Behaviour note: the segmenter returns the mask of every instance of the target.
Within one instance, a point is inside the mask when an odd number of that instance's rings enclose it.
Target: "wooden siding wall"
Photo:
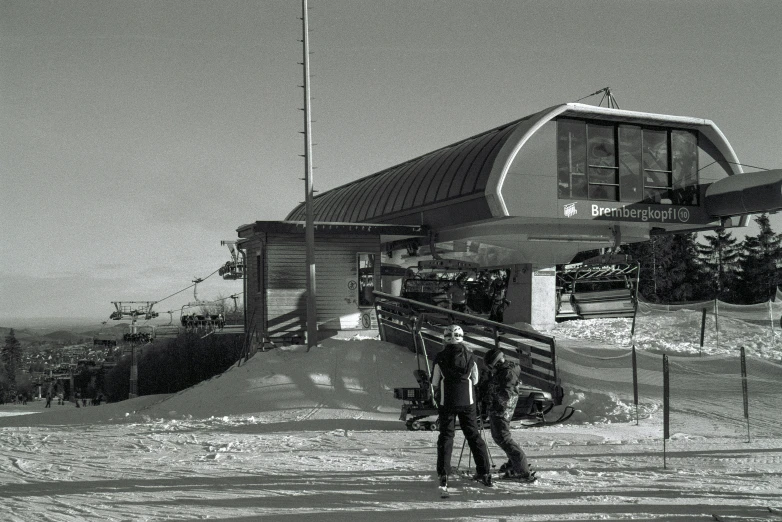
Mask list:
[[[258,308],[254,321],[258,329],[273,339],[297,337],[303,338],[306,331],[306,250],[303,235],[267,234],[265,240],[262,290],[253,301]],[[356,317],[359,325],[358,288],[349,289],[349,281],[358,282],[357,253],[375,254],[374,282],[379,286],[381,258],[379,236],[330,235],[319,239],[316,234],[316,287],[319,330],[340,330],[346,326],[345,318]],[[253,268],[248,275],[248,287],[254,294],[257,289],[256,255],[262,241],[253,241],[248,249]]]
[[[261,277],[265,272],[265,262],[264,257],[263,244],[259,236],[254,238],[243,246],[246,254],[246,259],[247,267],[246,274],[247,282],[246,286],[247,294],[245,297],[247,303],[246,318],[246,322],[249,334],[250,332],[260,333],[265,331],[265,319],[266,315],[265,310],[266,303],[265,298],[265,277],[262,277],[259,287],[258,270],[258,257],[260,254],[261,264]]]

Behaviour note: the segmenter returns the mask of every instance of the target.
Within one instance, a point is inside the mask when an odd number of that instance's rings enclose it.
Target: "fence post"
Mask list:
[[[664,468],[666,468],[666,440],[670,437],[669,428],[670,421],[669,388],[669,365],[668,356],[664,354],[663,357],[663,394],[664,432]]]
[[[632,347],[632,372],[633,382],[634,402],[636,414],[636,425],[640,424],[639,423],[638,406],[639,399],[638,398],[638,387],[637,370],[636,349],[634,344]]]
[[[715,327],[717,335],[717,348],[719,348],[720,344],[720,339],[719,318],[719,305],[718,307],[719,300],[715,298]]]
[[[768,307],[770,326],[771,335],[771,339],[770,341],[772,347],[774,344],[774,323],[773,318],[772,301],[770,298],[768,301]]]
[[[699,355],[702,355],[702,351],[704,344],[705,330],[705,326],[707,313],[707,309],[704,307],[702,311],[701,331],[700,334],[700,344]]]
[[[748,436],[748,443],[751,442],[750,432],[749,415],[748,390],[746,364],[745,347],[740,347],[741,370],[742,384],[743,398],[744,416],[746,420]]]

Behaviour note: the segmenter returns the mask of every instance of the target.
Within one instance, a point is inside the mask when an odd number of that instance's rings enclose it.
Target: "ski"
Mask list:
[[[502,475],[498,476],[497,480],[505,482],[514,482],[526,484],[531,484],[537,481],[538,477],[537,478],[536,472],[532,471],[528,477],[506,477]]]
[[[549,426],[562,423],[566,421],[575,413],[575,409],[570,406],[567,406],[558,418],[552,420],[548,420],[541,414],[536,420],[529,422],[521,422],[517,425],[511,427],[522,429],[540,427]]]

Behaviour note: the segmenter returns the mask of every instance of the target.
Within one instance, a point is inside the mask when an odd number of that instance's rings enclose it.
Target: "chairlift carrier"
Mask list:
[[[448,290],[460,275],[472,272],[476,274],[480,267],[478,263],[452,259],[434,259],[418,261],[418,272],[409,271],[403,282],[403,294],[406,298],[442,306],[448,302]]]
[[[628,256],[615,254],[598,256],[580,263],[566,265],[557,273],[558,299],[556,319],[560,320],[572,318],[631,317],[635,315],[637,308],[637,296],[639,272],[639,263]]]
[[[240,253],[236,247],[236,241],[223,240],[220,244],[228,247],[231,256],[231,260],[226,262],[224,265],[219,268],[218,273],[225,280],[236,280],[245,278],[246,266],[240,257]]]

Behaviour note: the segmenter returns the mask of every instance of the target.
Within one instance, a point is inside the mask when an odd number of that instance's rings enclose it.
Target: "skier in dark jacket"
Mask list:
[[[474,386],[477,385],[479,377],[478,368],[473,355],[462,342],[464,334],[462,328],[456,325],[449,325],[444,332],[444,349],[435,357],[432,379],[438,406],[439,420],[439,435],[437,443],[437,471],[441,486],[447,486],[447,476],[451,471],[451,460],[455,430],[455,421],[458,416],[461,429],[474,457],[477,473],[474,478],[487,486],[492,486],[488,451],[479,429],[477,418]]]
[[[519,398],[517,387],[520,383],[519,377],[520,369],[516,362],[506,361],[502,351],[496,348],[488,351],[484,357],[484,361],[489,369],[490,375],[486,388],[488,396],[484,398],[489,416],[491,436],[494,441],[506,454],[509,460],[500,468],[500,472],[504,474],[503,478],[508,478],[522,480],[534,480],[534,474],[531,473],[525,453],[513,439],[510,432],[510,423]]]

